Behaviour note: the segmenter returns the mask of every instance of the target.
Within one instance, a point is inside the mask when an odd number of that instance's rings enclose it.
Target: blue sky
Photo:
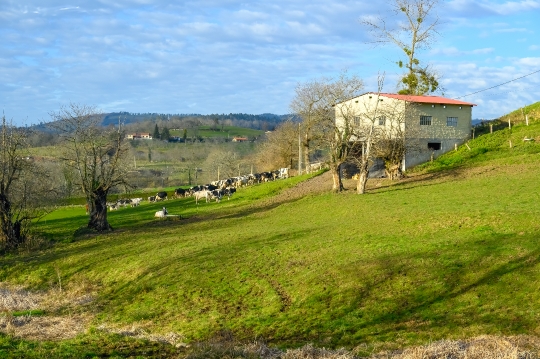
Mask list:
[[[343,69],[364,79],[367,91],[376,91],[377,74],[385,73],[385,92],[394,92],[401,71],[394,63],[402,57],[399,49],[390,45],[373,47],[370,35],[360,21],[365,16],[386,16],[390,23],[400,20],[391,13],[389,3],[363,0],[276,0],[270,1],[222,0],[171,1],[149,0],[100,0],[88,1],[38,0],[0,0],[0,108],[7,118],[19,125],[50,121],[50,113],[71,102],[96,106],[105,111],[176,113],[288,113],[296,84],[324,77],[337,76]],[[457,98],[540,70],[540,0],[498,1],[449,0],[440,2],[438,9],[440,20],[439,34],[429,48],[417,54],[422,63],[429,64],[440,74],[445,97]],[[473,118],[494,118],[520,107],[540,100],[540,72],[523,79],[461,99],[479,105],[473,109]]]

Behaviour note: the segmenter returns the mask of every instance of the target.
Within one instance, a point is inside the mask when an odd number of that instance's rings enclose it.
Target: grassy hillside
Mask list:
[[[57,244],[41,252],[1,259],[0,280],[11,285],[21,285],[34,290],[51,291],[61,285],[64,296],[93,295],[93,300],[83,305],[38,308],[47,316],[82,313],[90,317],[91,332],[62,343],[65,351],[81,350],[109,355],[126,347],[129,353],[140,353],[141,342],[107,334],[103,328],[141,331],[163,335],[173,332],[187,342],[208,338],[225,331],[246,339],[261,338],[282,346],[298,346],[309,342],[326,347],[346,346],[361,354],[446,339],[470,337],[485,334],[540,334],[540,250],[537,242],[540,237],[540,195],[538,184],[540,173],[540,125],[532,124],[481,136],[455,151],[416,169],[407,180],[397,183],[372,179],[369,194],[360,196],[351,191],[338,195],[327,193],[299,198],[275,195],[305,179],[299,177],[244,189],[229,201],[195,206],[191,198],[166,202],[170,213],[183,216],[159,222],[152,216],[163,204],[151,204],[110,213],[110,221],[116,232],[92,237],[77,229],[87,221],[82,207],[61,208],[39,224],[41,230]],[[30,353],[50,353],[60,348],[52,344],[39,345],[2,336],[0,348],[33,348]],[[525,136],[538,141],[522,141]]]
[[[187,137],[190,138],[198,136],[204,138],[221,138],[231,140],[235,137],[247,137],[251,139],[258,137],[264,134],[264,131],[234,126],[222,126],[220,125],[216,127],[210,126],[201,126],[197,129],[191,128],[187,129]],[[170,130],[171,136],[177,136],[182,138],[183,134],[183,130]]]

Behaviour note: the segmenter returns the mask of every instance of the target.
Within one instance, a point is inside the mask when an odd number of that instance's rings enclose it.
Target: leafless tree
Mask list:
[[[326,78],[297,86],[296,95],[291,104],[291,109],[302,119],[301,126],[304,160],[307,166],[309,162],[309,154],[312,149],[311,143],[316,142],[319,147],[327,149],[329,157],[328,162],[333,179],[332,190],[337,192],[343,190],[340,168],[349,155],[355,133],[353,123],[355,115],[352,107],[348,105],[345,101],[358,95],[363,88],[363,81],[357,77],[343,73],[335,79]],[[340,118],[339,125],[336,121],[336,116]]]
[[[113,230],[107,220],[107,196],[110,190],[117,186],[131,186],[127,181],[127,174],[126,155],[128,150],[125,140],[125,134],[121,123],[114,127],[102,128],[100,124],[103,114],[94,107],[72,103],[68,106],[62,108],[57,112],[51,114],[53,121],[50,126],[57,131],[62,138],[64,152],[62,158],[65,164],[75,172],[76,184],[84,194],[89,207],[90,217],[87,227],[99,231]]]
[[[357,137],[359,128],[354,124],[357,117],[355,107],[351,101],[346,101],[357,96],[364,86],[363,81],[355,76],[348,76],[345,72],[336,79],[326,84],[325,89],[324,107],[319,109],[319,115],[323,120],[323,141],[328,149],[329,160],[328,162],[333,180],[332,191],[337,192],[344,190],[342,179],[341,167],[347,160],[354,145],[354,141]],[[339,118],[339,122],[335,121]]]
[[[428,66],[421,66],[417,56],[417,51],[428,48],[437,34],[437,28],[439,24],[439,19],[435,12],[439,0],[393,0],[392,4],[393,12],[398,16],[403,15],[406,21],[400,21],[394,26],[388,18],[378,17],[364,17],[362,22],[374,35],[376,43],[392,43],[398,47],[405,53],[407,59],[404,63],[400,59],[397,63],[400,68],[406,67],[407,72],[401,79],[401,87],[400,94],[421,95],[436,91],[439,87],[437,74]]]
[[[0,249],[14,249],[21,245],[27,237],[32,220],[40,217],[47,213],[47,209],[56,193],[52,187],[47,171],[40,164],[35,162],[28,152],[28,134],[25,130],[19,129],[6,122],[5,116],[3,116],[0,133],[1,138],[0,159]]]
[[[291,111],[302,119],[300,128],[302,150],[303,162],[306,169],[310,161],[310,154],[319,142],[321,135],[321,122],[325,120],[324,116],[321,118],[321,110],[328,112],[328,109],[324,110],[329,105],[325,100],[327,85],[330,80],[325,78],[301,84],[298,84],[295,90],[295,96],[291,102],[290,107]]]
[[[259,147],[258,152],[258,157],[261,164],[259,167],[263,168],[266,170],[272,170],[283,167],[294,168],[295,164],[298,160],[298,132],[299,124],[291,121],[286,121],[281,124],[273,131],[267,134],[266,139]]]

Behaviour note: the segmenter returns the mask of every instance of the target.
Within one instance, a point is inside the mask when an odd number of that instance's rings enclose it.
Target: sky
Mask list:
[[[51,114],[72,103],[95,106],[105,112],[123,111],[180,114],[244,113],[257,114],[268,113],[287,114],[297,86],[320,78],[333,78],[345,71],[364,79],[366,92],[377,91],[377,78],[384,73],[384,92],[396,92],[399,76],[404,72],[395,63],[404,58],[400,49],[392,44],[377,44],[361,20],[383,17],[390,27],[405,20],[391,11],[391,1],[383,2],[368,0],[250,0],[162,0],[0,0],[0,108],[7,119],[19,126],[51,121]],[[473,118],[493,119],[526,105],[540,101],[540,0],[495,1],[475,0],[440,0],[436,7],[439,24],[431,45],[416,52],[421,64],[428,65],[440,76],[441,90],[435,94],[474,103]]]

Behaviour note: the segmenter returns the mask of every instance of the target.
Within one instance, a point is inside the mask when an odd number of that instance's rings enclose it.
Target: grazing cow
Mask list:
[[[148,201],[151,202],[155,202],[156,200],[156,196],[150,196],[149,198],[148,196]]]
[[[122,207],[126,207],[127,205],[131,204],[131,200],[129,199],[119,199],[118,198],[117,203],[118,208]]]
[[[134,207],[139,206],[142,200],[142,198],[134,198],[132,199],[131,200],[131,207]]]
[[[175,198],[185,197],[186,195],[186,190],[181,188],[177,188],[176,190],[175,188],[174,194]]]
[[[156,202],[159,201],[167,200],[167,192],[161,191],[163,192],[159,192],[156,194],[156,198],[155,200]]]
[[[109,202],[111,203],[107,203],[107,207],[108,206],[110,211],[116,210],[118,209],[118,205],[119,204],[115,203]]]
[[[193,196],[195,197],[196,203],[197,205],[199,200],[200,199],[205,198],[206,202],[209,202],[210,192],[211,191],[206,190],[202,190],[200,191],[194,192]]]
[[[228,200],[230,200],[231,195],[236,192],[236,188],[232,187],[228,187],[223,190],[223,194],[224,196],[228,196]]]
[[[157,211],[155,214],[155,217],[160,218],[166,217],[168,214],[168,212],[164,206],[163,209],[161,211]]]
[[[280,168],[279,171],[279,178],[284,179],[288,178],[289,176],[289,168]]]
[[[216,199],[216,202],[220,202],[221,199],[223,195],[221,190],[216,190],[218,189],[211,191],[210,192],[210,200],[212,199]]]

